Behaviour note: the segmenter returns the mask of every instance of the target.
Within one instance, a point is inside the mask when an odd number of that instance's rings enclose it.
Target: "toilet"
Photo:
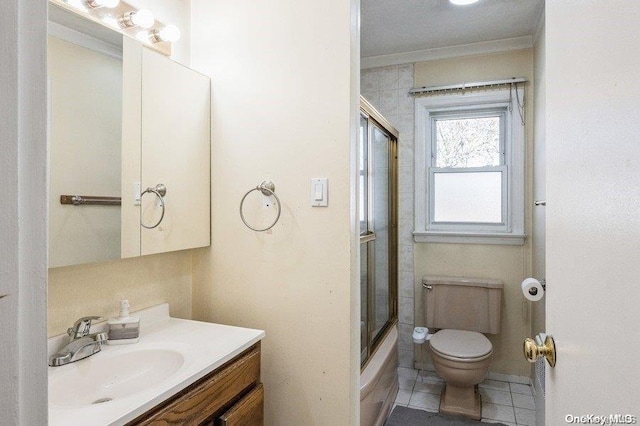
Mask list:
[[[489,368],[493,351],[491,341],[481,333],[496,334],[500,332],[501,301],[503,285],[502,281],[493,279],[442,276],[423,276],[425,316],[425,324],[430,329],[439,329],[429,340],[429,347],[436,372],[446,383],[440,398],[440,412],[461,415],[476,419],[481,419],[481,398],[476,387],[485,377]]]

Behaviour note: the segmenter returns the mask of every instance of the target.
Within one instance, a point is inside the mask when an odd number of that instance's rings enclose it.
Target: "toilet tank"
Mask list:
[[[501,300],[503,284],[501,280],[494,279],[427,275],[423,277],[423,287],[425,314],[425,325],[430,328],[465,330],[491,334],[496,334],[500,333]]]

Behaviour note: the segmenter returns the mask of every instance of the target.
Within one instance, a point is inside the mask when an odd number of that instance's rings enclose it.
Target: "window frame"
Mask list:
[[[524,88],[520,86],[511,88],[478,92],[435,95],[415,98],[415,193],[414,240],[418,242],[440,242],[524,245],[524,179],[525,129],[520,116],[517,99],[524,100]],[[502,223],[434,222],[434,173],[469,172],[474,171],[490,172],[501,171],[503,180],[502,203]],[[445,118],[485,116],[504,112],[501,133],[501,157],[499,166],[442,168],[435,167],[436,159],[435,120]]]

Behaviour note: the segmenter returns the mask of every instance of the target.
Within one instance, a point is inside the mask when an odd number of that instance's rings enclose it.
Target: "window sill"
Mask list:
[[[424,232],[414,231],[413,234],[415,243],[446,243],[469,244],[482,244],[505,245],[523,245],[526,237],[524,234],[487,233],[461,233],[439,232]]]

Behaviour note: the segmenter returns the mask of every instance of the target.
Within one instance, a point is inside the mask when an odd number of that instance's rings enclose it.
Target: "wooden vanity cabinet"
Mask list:
[[[263,426],[264,391],[260,379],[260,342],[206,376],[169,399],[130,422],[126,425],[182,425],[215,426]]]

